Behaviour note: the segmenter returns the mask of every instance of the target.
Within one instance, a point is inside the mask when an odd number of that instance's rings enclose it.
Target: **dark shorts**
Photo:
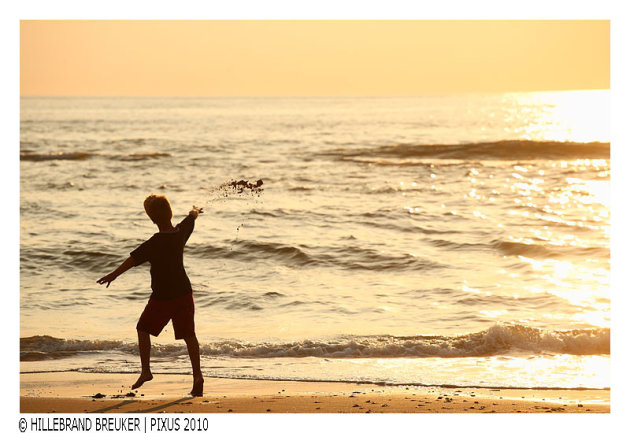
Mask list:
[[[194,324],[194,305],[192,293],[177,298],[166,300],[161,300],[149,299],[147,304],[139,320],[136,329],[147,332],[154,336],[158,336],[169,321],[172,320],[175,335],[175,339],[183,339],[187,337],[195,335]]]

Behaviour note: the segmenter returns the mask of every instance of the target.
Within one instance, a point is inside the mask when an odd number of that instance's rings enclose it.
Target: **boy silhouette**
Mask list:
[[[199,346],[194,327],[194,305],[191,285],[183,265],[183,253],[184,247],[194,228],[194,221],[203,210],[194,206],[187,216],[176,226],[172,226],[172,210],[168,200],[164,195],[158,196],[151,194],[144,200],[144,207],[147,214],[160,231],[131,252],[129,257],[115,270],[98,280],[99,284],[107,283],[107,287],[121,274],[133,267],[149,261],[151,265],[150,269],[152,294],[137,324],[138,344],[142,369],[139,379],[132,385],[132,389],[139,388],[143,383],[153,379],[150,367],[150,352],[151,348],[150,335],[157,336],[171,319],[176,339],[183,339],[186,343],[193,371],[193,385],[190,395],[202,397],[204,380],[200,368]]]

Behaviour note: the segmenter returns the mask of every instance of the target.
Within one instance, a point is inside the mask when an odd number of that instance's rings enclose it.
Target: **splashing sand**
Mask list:
[[[263,180],[259,179],[255,181],[242,180],[231,180],[214,187],[208,189],[208,192],[213,196],[204,203],[207,205],[222,200],[242,198],[248,199],[251,198],[259,198],[263,192]],[[243,221],[236,227],[236,236],[234,242],[238,242],[239,230],[245,226],[245,222]]]
[[[238,196],[255,197],[260,197],[264,189],[262,188],[263,182],[262,178],[252,182],[245,180],[230,180],[208,190],[208,191],[215,196],[206,201],[206,204],[212,202],[223,199],[226,199]]]

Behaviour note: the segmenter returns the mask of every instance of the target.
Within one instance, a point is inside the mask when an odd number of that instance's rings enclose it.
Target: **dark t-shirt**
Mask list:
[[[151,265],[151,277],[152,299],[161,300],[168,300],[188,294],[193,291],[183,265],[183,253],[184,247],[194,228],[194,219],[190,214],[178,224],[174,232],[156,232],[152,237],[130,253],[136,262],[136,266],[148,261]]]

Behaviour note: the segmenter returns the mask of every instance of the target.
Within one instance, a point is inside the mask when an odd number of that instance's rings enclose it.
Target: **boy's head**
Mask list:
[[[163,195],[157,196],[152,194],[145,198],[144,207],[147,214],[152,221],[156,224],[167,223],[171,220],[172,216],[172,210],[169,202],[167,198]]]

